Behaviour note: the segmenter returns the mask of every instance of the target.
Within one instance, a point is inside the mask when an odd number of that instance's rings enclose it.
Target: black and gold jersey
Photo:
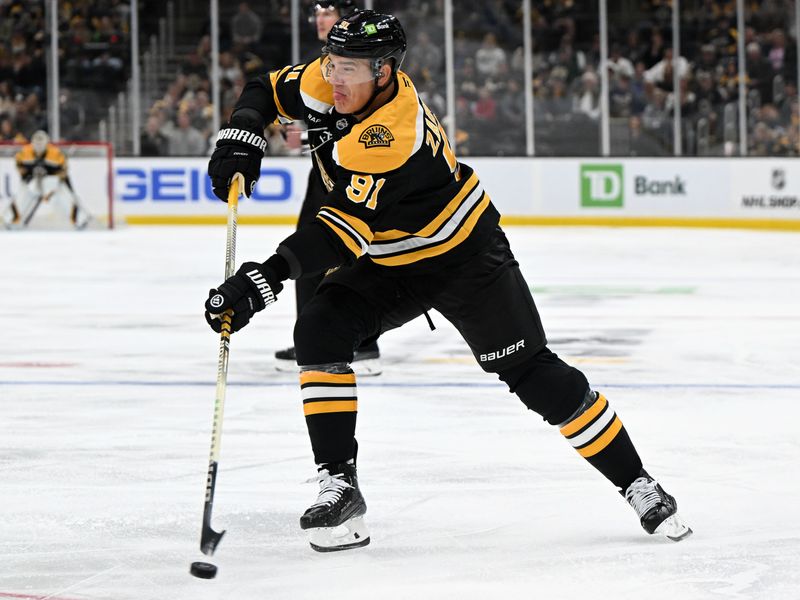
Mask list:
[[[57,175],[63,178],[66,177],[67,167],[66,158],[61,150],[56,146],[52,144],[47,144],[44,154],[37,155],[34,150],[33,145],[29,143],[24,146],[16,155],[16,165],[20,175],[24,177],[33,174],[37,166],[43,168],[43,174],[52,175]]]
[[[339,123],[331,117],[334,102],[332,88],[322,77],[323,58],[308,64],[284,68],[260,79],[270,96],[261,93],[261,106],[256,107],[246,89],[237,107],[257,108],[266,119],[281,122],[304,120],[308,125],[314,165],[329,194],[317,216],[317,223],[337,247],[342,261],[350,262],[363,256],[398,273],[427,272],[441,268],[479,251],[488,235],[497,226],[499,215],[472,169],[458,162],[439,120],[419,97],[410,77],[398,71],[395,89],[387,102],[351,128],[345,136],[335,142],[329,131]],[[280,252],[289,260],[293,277],[314,270],[308,235],[300,231],[283,242]]]

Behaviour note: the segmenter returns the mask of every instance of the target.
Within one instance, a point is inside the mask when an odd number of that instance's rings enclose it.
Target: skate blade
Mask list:
[[[280,372],[296,373],[300,373],[300,368],[295,361],[283,359],[275,359],[275,369]]]
[[[655,529],[654,533],[661,535],[672,541],[677,542],[689,537],[693,533],[692,529],[687,526],[676,513],[666,519]]]
[[[356,375],[363,377],[369,377],[381,375],[382,369],[380,358],[375,358],[373,359],[355,360],[350,365]]]
[[[370,543],[370,536],[362,517],[355,517],[336,527],[328,528],[318,528],[310,530],[310,547],[319,552],[330,552],[344,550],[366,546]]]

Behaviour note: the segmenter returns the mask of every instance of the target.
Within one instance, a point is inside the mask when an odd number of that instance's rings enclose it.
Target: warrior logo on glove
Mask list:
[[[209,302],[210,306],[217,309],[221,307],[224,301],[224,299],[222,295],[221,294],[217,294],[210,298]]]
[[[229,310],[232,310],[231,331],[235,332],[247,325],[254,314],[260,311],[277,300],[277,294],[284,288],[275,272],[268,265],[252,262],[246,262],[238,270],[236,274],[229,278],[216,289],[210,290],[205,305],[205,316],[206,320],[213,330],[219,333],[223,324],[219,316]]]

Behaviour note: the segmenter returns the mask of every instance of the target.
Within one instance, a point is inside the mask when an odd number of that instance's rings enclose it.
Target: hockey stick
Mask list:
[[[42,177],[37,177],[38,196],[35,202],[22,222],[22,227],[27,227],[32,219],[37,210],[43,201],[48,201],[53,192],[48,193],[45,197],[43,190]]]
[[[208,556],[213,555],[226,530],[218,532],[211,527],[212,509],[217,475],[226,389],[231,329],[231,312],[227,311],[221,315],[222,322],[221,329],[216,392],[213,419],[210,456],[208,468],[200,545],[201,551]],[[225,280],[234,275],[235,263],[235,251],[239,192],[243,187],[244,179],[238,172],[232,179],[228,194],[227,235],[225,269]]]

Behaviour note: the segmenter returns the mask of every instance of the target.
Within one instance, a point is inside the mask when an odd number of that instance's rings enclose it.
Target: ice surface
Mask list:
[[[111,232],[14,232],[1,234],[0,312],[4,336],[0,358],[0,541],[0,598],[92,600],[411,599],[635,598],[692,600],[710,598],[796,598],[800,589],[800,475],[800,401],[800,237],[790,233],[620,228],[509,228],[509,236],[537,300],[553,350],[585,371],[622,417],[649,469],[675,497],[695,536],[677,545],[645,534],[623,499],[548,426],[475,365],[464,343],[440,315],[433,333],[422,318],[382,338],[384,375],[360,381],[359,467],[373,543],[364,549],[324,556],[310,550],[297,518],[316,496],[316,487],[302,482],[315,474],[295,378],[272,369],[272,352],[290,344],[294,305],[291,289],[234,338],[213,526],[228,531],[212,560],[220,569],[215,581],[196,580],[187,573],[192,560],[206,560],[198,549],[219,342],[201,317],[206,291],[220,281],[224,265],[224,227],[202,228],[132,228]],[[290,228],[240,227],[238,261],[266,258]]]

